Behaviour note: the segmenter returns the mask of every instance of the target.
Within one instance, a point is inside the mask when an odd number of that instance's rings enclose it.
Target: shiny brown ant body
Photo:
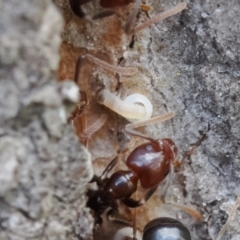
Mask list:
[[[111,212],[116,211],[118,207],[117,200],[121,200],[127,207],[134,208],[141,206],[149,199],[156,190],[158,186],[166,177],[170,172],[170,177],[172,176],[173,168],[177,153],[177,148],[175,144],[171,139],[167,138],[159,140],[156,140],[146,136],[132,129],[149,123],[164,121],[173,117],[175,113],[171,112],[162,116],[143,121],[136,123],[128,124],[125,129],[128,134],[149,140],[150,141],[139,146],[132,151],[126,160],[126,164],[129,170],[120,170],[114,173],[108,178],[107,176],[117,163],[118,157],[111,161],[104,171],[101,176],[94,176],[91,182],[96,182],[98,186],[98,190],[89,190],[87,194],[88,197],[87,206],[95,212],[97,218],[101,221],[100,215],[109,207],[111,208]],[[142,200],[135,200],[130,196],[137,191],[138,182],[140,182],[141,187],[147,190],[147,191]],[[167,181],[161,195],[162,193],[163,200],[167,189],[171,181]]]
[[[162,202],[173,206],[183,210],[188,213],[196,219],[201,221],[201,214],[193,208],[177,203],[165,201],[165,195],[171,183],[174,171],[174,166],[179,164],[177,158],[178,150],[174,142],[169,138],[167,138],[156,140],[141,133],[133,129],[152,123],[163,122],[175,116],[174,112],[169,112],[167,114],[139,122],[127,124],[125,128],[126,133],[148,140],[149,141],[137,147],[130,153],[125,162],[129,170],[121,170],[114,172],[109,178],[108,175],[118,162],[118,157],[114,158],[108,165],[100,177],[95,175],[94,176],[91,182],[96,182],[99,189],[95,190],[89,189],[87,193],[88,199],[87,206],[94,211],[97,224],[102,222],[101,216],[106,209],[110,207],[110,209],[107,214],[110,217],[118,214],[118,199],[126,206],[130,208],[136,208],[143,205],[154,193],[157,189],[160,183],[168,176],[164,186],[161,190],[160,198]],[[130,197],[136,192],[138,183],[139,181],[141,186],[146,192],[142,199],[136,200]],[[206,133],[204,133],[200,139],[187,154],[188,157],[193,154],[195,150],[206,138]],[[187,240],[192,238],[182,238]]]

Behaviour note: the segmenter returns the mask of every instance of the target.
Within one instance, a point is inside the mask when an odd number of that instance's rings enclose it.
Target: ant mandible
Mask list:
[[[141,24],[135,28],[134,26],[136,21],[136,18],[141,1],[139,0],[100,0],[100,6],[103,8],[108,9],[90,17],[92,19],[98,19],[110,16],[116,13],[116,9],[128,6],[130,3],[134,3],[131,13],[130,13],[125,25],[124,30],[126,34],[133,34],[147,27],[164,19],[174,15],[180,12],[185,9],[187,5],[186,4],[185,2],[181,3],[170,9],[159,14],[153,18],[148,21]],[[90,18],[82,11],[81,6],[89,2],[94,1],[92,0],[69,0],[69,3],[71,8],[75,15],[76,15],[81,18]]]
[[[161,217],[152,220],[145,225],[143,232],[142,240],[163,240],[167,239],[176,240],[182,239],[180,240],[191,240],[191,236],[189,231],[186,226],[179,221],[173,218],[165,217]],[[119,230],[118,230],[113,239],[113,240],[117,240],[124,239],[130,235],[131,229],[130,227],[126,227]],[[136,237],[133,237],[134,240],[139,240],[140,236]]]
[[[131,208],[135,208],[144,204],[152,195],[157,190],[158,186],[165,178],[169,174],[170,176],[163,189],[161,196],[162,200],[164,201],[165,194],[171,182],[171,178],[173,171],[173,165],[175,161],[178,150],[175,144],[171,139],[167,138],[156,140],[141,133],[133,129],[151,123],[162,122],[171,118],[175,115],[172,111],[167,114],[139,122],[126,125],[125,130],[129,135],[136,136],[149,140],[150,141],[141,145],[131,152],[126,161],[126,164],[130,170],[120,170],[114,173],[108,178],[107,175],[114,167],[118,161],[118,156],[110,162],[100,177],[95,175],[91,182],[97,182],[98,190],[88,190],[87,195],[88,197],[87,206],[95,212],[97,222],[101,223],[102,220],[100,216],[109,206],[112,209],[108,212],[108,216],[113,215],[118,212],[118,205],[116,200],[121,200],[124,205]],[[134,200],[131,196],[137,189],[138,180],[144,189],[148,189],[142,200]]]

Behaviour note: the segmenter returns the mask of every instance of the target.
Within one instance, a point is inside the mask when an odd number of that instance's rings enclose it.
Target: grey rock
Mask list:
[[[0,111],[1,121],[0,148],[1,153],[0,160],[0,239],[53,239],[78,239],[73,226],[76,221],[80,221],[78,214],[81,205],[84,212],[85,198],[85,188],[92,175],[91,159],[89,153],[80,144],[72,128],[67,122],[67,118],[78,100],[78,87],[73,83],[56,83],[56,72],[59,62],[59,48],[61,41],[60,35],[63,24],[62,16],[50,0],[38,1],[25,0],[20,2],[12,1],[4,1],[0,3],[0,94],[1,98]],[[82,226],[88,229],[88,233],[83,229],[78,232],[81,237],[81,231],[86,238],[90,238],[94,221],[90,215],[84,214],[81,219],[87,224]]]

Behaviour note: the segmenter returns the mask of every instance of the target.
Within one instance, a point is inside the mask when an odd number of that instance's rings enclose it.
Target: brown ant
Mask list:
[[[162,202],[166,202],[164,199],[168,188],[171,182],[173,174],[173,167],[176,161],[176,157],[178,152],[176,145],[171,139],[167,138],[156,140],[141,133],[133,129],[151,123],[162,122],[172,118],[175,114],[171,112],[164,115],[139,122],[126,125],[125,130],[128,134],[148,140],[148,142],[141,145],[131,152],[126,161],[126,164],[129,170],[120,170],[114,173],[109,177],[107,176],[117,163],[118,161],[118,157],[114,158],[108,165],[100,177],[95,175],[91,181],[97,183],[98,189],[96,190],[89,189],[87,193],[88,199],[87,206],[93,210],[96,216],[96,222],[100,224],[102,220],[100,216],[109,206],[111,208],[107,215],[109,217],[118,213],[118,207],[117,200],[119,200],[128,207],[135,208],[144,204],[154,193],[158,187],[158,186],[166,177],[169,173],[169,176],[161,193],[161,198]],[[140,182],[141,187],[147,191],[142,199],[138,200],[131,198],[131,195],[136,192],[138,183]],[[198,215],[192,209],[192,214]]]
[[[133,34],[151,25],[164,19],[174,15],[180,12],[186,8],[186,3],[181,3],[174,7],[156,16],[152,19],[134,28],[136,18],[140,4],[140,0],[100,0],[100,6],[103,8],[108,9],[90,17],[92,19],[98,19],[110,16],[116,13],[116,9],[118,8],[127,7],[130,3],[134,3],[133,9],[132,10],[125,25],[124,29],[127,35],[128,34]],[[69,3],[71,8],[75,15],[76,15],[81,18],[90,18],[82,11],[81,6],[89,2],[94,1],[92,0],[69,0]]]
[[[100,177],[95,175],[91,182],[96,182],[99,190],[89,190],[87,194],[89,198],[86,205],[96,213],[96,217],[101,221],[100,215],[110,206],[112,208],[109,214],[113,211],[117,211],[118,206],[116,200],[121,200],[127,207],[134,208],[141,206],[149,199],[156,190],[159,184],[170,172],[170,176],[174,169],[171,167],[175,160],[177,153],[177,148],[172,140],[170,139],[155,140],[132,129],[138,127],[151,123],[164,121],[173,117],[175,113],[171,112],[167,114],[147,120],[136,123],[131,123],[125,126],[125,130],[128,134],[149,140],[149,142],[143,144],[134,149],[125,161],[129,169],[128,171],[121,170],[114,173],[108,178],[107,176],[117,163],[118,161],[118,157],[114,158],[108,165]],[[142,200],[135,200],[129,197],[137,190],[138,180],[144,189],[148,189],[148,190]],[[165,188],[167,188],[170,182],[167,181]]]
[[[179,221],[173,218],[165,217],[161,217],[152,220],[145,225],[143,232],[142,240],[162,240],[167,239],[176,240],[180,239],[185,240],[191,240],[191,236],[189,231],[185,225],[184,225]],[[113,239],[114,240],[126,239],[125,238],[125,237],[129,237],[131,229],[128,227],[126,227],[119,230],[118,230]],[[133,239],[139,239],[134,237]]]

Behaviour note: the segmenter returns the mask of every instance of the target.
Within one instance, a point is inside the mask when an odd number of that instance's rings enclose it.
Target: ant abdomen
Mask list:
[[[143,240],[169,240],[167,239],[176,240],[191,240],[191,236],[189,231],[181,222],[177,220],[172,218],[162,217],[163,218],[158,218],[151,221],[145,226],[143,233]]]

